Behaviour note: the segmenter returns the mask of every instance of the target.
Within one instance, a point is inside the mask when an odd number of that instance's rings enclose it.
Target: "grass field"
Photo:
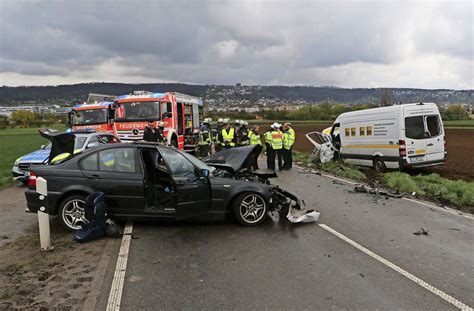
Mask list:
[[[0,189],[9,186],[13,184],[12,173],[12,166],[17,158],[39,149],[41,145],[47,143],[47,140],[41,137],[38,133],[38,129],[34,128],[16,128],[14,129],[10,129],[0,130]],[[53,128],[64,130],[65,126],[54,126]]]

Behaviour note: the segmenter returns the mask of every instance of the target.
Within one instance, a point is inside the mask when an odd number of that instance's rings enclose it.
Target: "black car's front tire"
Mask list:
[[[59,207],[58,214],[61,225],[68,231],[74,231],[80,229],[82,225],[88,222],[85,217],[85,209],[84,211],[86,195],[75,194],[67,197],[62,201]]]
[[[259,224],[263,222],[266,218],[268,209],[268,205],[264,197],[257,193],[250,192],[246,192],[237,196],[233,203],[233,212],[236,219],[241,225],[250,226],[254,226]]]

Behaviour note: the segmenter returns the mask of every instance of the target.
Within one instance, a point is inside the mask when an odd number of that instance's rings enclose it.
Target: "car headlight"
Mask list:
[[[18,166],[19,162],[21,159],[21,157],[20,157],[16,159],[14,163],[14,166]]]

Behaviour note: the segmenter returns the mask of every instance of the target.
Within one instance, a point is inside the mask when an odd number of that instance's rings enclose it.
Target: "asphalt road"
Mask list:
[[[345,184],[334,184],[333,180],[313,174],[302,174],[300,170],[284,172],[273,182],[298,193],[311,206],[322,212],[319,223],[303,224],[291,224],[284,220],[269,219],[264,225],[253,228],[240,227],[232,223],[190,224],[166,224],[134,223],[133,232],[138,239],[132,239],[122,297],[121,310],[154,309],[164,310],[229,309],[245,310],[264,309],[280,310],[299,309],[371,309],[449,310],[456,308],[436,295],[366,254],[319,225],[325,224],[382,257],[469,306],[474,306],[474,229],[472,220],[401,199],[377,197],[365,194],[351,193],[353,186]],[[106,285],[97,308],[102,309],[107,302],[108,290]],[[114,271],[109,271],[103,284],[110,284]],[[429,231],[428,235],[413,235],[422,227]],[[115,262],[109,266],[115,269]]]

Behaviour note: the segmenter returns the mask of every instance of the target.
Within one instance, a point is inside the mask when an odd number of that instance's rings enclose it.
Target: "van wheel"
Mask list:
[[[373,161],[373,166],[376,172],[382,173],[386,171],[386,166],[384,162],[380,157],[376,157]]]

